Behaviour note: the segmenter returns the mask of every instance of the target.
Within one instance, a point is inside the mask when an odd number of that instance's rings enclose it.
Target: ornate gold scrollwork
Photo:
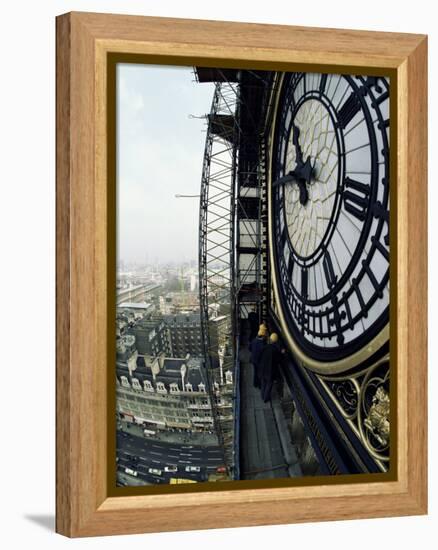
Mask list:
[[[372,400],[372,404],[364,421],[364,426],[381,445],[386,446],[389,444],[390,425],[389,417],[390,411],[390,403],[389,396],[383,386],[379,386]]]
[[[362,440],[372,455],[383,460],[389,460],[390,420],[389,372],[389,363],[384,363],[369,369],[364,378],[362,383],[360,405],[358,412],[358,425]]]
[[[389,358],[389,355],[362,371],[346,376],[327,376],[321,375],[317,376],[338,409],[353,429],[371,456],[380,463],[382,469],[386,470],[388,465],[389,457],[390,428]]]

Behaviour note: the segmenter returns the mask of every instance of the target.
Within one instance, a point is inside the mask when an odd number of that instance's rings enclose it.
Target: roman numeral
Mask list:
[[[373,212],[374,216],[380,219],[382,219],[387,223],[388,227],[388,231],[384,238],[385,244],[389,246],[389,211],[384,208],[383,207],[379,200],[378,202],[376,202],[373,208]]]
[[[301,271],[301,294],[302,298],[306,300],[308,296],[308,274],[307,269],[303,268]]]
[[[325,89],[327,81],[327,74],[322,74],[321,77],[319,88],[320,94],[323,94],[325,91]]]
[[[381,298],[383,297],[383,292],[370,266],[367,261],[363,260],[362,265],[372,284],[375,290],[378,297]]]
[[[367,318],[368,316],[368,311],[365,303],[360,289],[356,279],[352,279],[352,286],[356,294],[363,317]]]
[[[356,94],[353,91],[339,110],[337,114],[339,128],[345,129],[351,121],[360,110],[361,106],[360,100]]]
[[[348,299],[345,292],[342,294],[342,298],[344,301],[345,308],[348,320],[348,327],[349,329],[353,329],[354,324],[353,321],[350,306]]]
[[[309,311],[306,309],[304,304],[301,305],[300,314],[301,332],[303,333],[308,332],[309,326]]]
[[[328,318],[328,322],[330,326],[335,326],[337,334],[337,343],[341,346],[344,342],[344,337],[342,333],[341,322],[346,316],[345,312],[339,312],[339,305],[336,296],[331,299],[333,307],[333,319]]]
[[[290,254],[288,262],[288,266],[287,268],[288,274],[290,278],[291,280],[292,278],[293,271],[294,265],[294,260],[292,254]]]
[[[370,186],[354,180],[348,177],[346,177],[344,181],[345,187],[343,194],[344,208],[351,214],[361,221],[365,221],[369,200],[370,190]],[[354,192],[350,191],[349,189],[356,191]]]
[[[279,250],[282,251],[283,251],[287,236],[287,234],[286,227],[284,227],[281,233],[279,241]]]
[[[379,240],[379,239],[372,235],[371,240],[371,241],[374,245],[380,252],[384,258],[388,261],[389,261],[389,251],[385,247]],[[387,245],[389,244],[389,235],[386,235],[384,238]]]
[[[323,262],[323,268],[328,287],[330,289],[335,285],[337,281],[337,277],[334,272],[333,264],[329,253],[326,251],[324,255]]]

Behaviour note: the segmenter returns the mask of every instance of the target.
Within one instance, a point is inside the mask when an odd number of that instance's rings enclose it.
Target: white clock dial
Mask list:
[[[351,354],[363,347],[387,325],[389,312],[389,86],[388,79],[380,77],[288,73],[284,78],[276,114],[271,165],[272,186],[273,246],[275,250],[275,269],[281,303],[295,340],[310,357],[334,360]]]

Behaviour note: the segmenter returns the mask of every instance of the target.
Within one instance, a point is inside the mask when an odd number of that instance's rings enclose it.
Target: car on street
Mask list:
[[[178,471],[178,467],[175,465],[167,465],[169,466],[165,466],[164,469],[165,472],[169,472],[173,473]]]
[[[125,468],[125,473],[133,476],[136,477],[138,476],[138,472],[137,471],[130,468]]]
[[[198,466],[188,465],[190,466],[186,466],[185,469],[186,472],[200,472],[200,467]]]
[[[156,475],[161,476],[162,472],[162,470],[155,468],[149,468],[147,472],[153,475]]]

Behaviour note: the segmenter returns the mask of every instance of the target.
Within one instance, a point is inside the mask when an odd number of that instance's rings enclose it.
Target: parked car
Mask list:
[[[138,472],[137,471],[130,468],[125,468],[125,473],[133,476],[136,477],[138,476]]]
[[[200,472],[200,468],[199,466],[195,466],[189,465],[190,466],[186,466],[185,469],[186,472]]]
[[[165,466],[164,469],[165,472],[169,472],[173,473],[178,471],[178,467],[175,465],[167,465],[169,466]]]
[[[148,471],[148,473],[155,475],[161,476],[162,472],[162,470],[154,468],[149,468]]]
[[[226,473],[226,471],[227,471],[225,466],[219,466],[216,470],[217,473]]]

